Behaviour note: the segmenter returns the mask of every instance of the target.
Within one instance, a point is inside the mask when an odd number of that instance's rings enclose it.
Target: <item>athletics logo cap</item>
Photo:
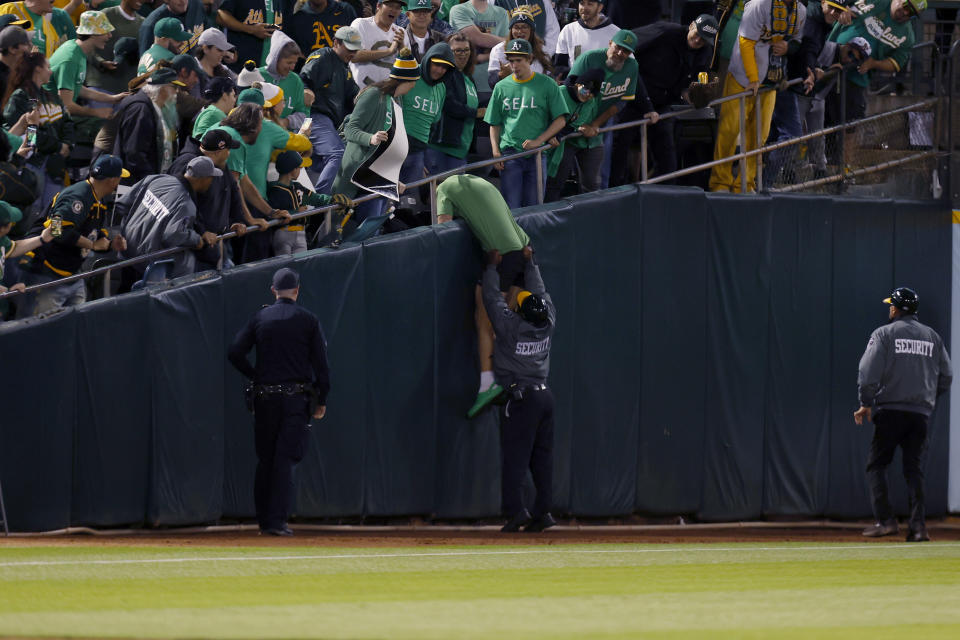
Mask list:
[[[506,44],[505,51],[506,56],[517,55],[532,56],[532,46],[526,39],[513,39]]]
[[[130,176],[130,172],[123,168],[122,160],[118,156],[106,154],[99,157],[91,169],[90,174],[94,179],[125,178]]]
[[[188,41],[192,37],[190,33],[184,30],[183,25],[177,18],[171,17],[166,17],[157,21],[154,27],[153,32],[155,37],[164,37],[171,38],[177,41],[182,42]]]
[[[509,28],[519,23],[528,25],[534,32],[536,27],[535,21],[531,13],[522,9],[518,9],[513,12],[512,17],[509,23]]]
[[[632,53],[634,52],[637,44],[637,36],[631,31],[626,29],[622,29],[616,33],[612,39],[613,43],[623,48],[628,50]]]

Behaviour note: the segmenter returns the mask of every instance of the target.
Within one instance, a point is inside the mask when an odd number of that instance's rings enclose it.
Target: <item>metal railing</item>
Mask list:
[[[641,184],[654,184],[699,172],[726,163],[738,161],[741,193],[747,193],[748,181],[747,158],[756,157],[756,185],[762,185],[764,153],[837,132],[841,134],[841,149],[846,130],[864,123],[938,102],[938,98],[932,98],[885,113],[846,123],[844,95],[841,99],[841,124],[785,141],[746,151],[746,99],[754,98],[754,114],[759,114],[762,94],[803,83],[801,77],[776,86],[761,86],[756,94],[748,90],[715,99],[703,108],[716,107],[731,101],[738,101],[740,124],[739,141],[740,151],[730,156],[650,178],[647,164],[648,126],[654,123],[648,118],[607,126],[599,129],[597,135],[637,127],[641,127]],[[431,220],[434,225],[437,221],[436,191],[439,183],[451,176],[486,168],[500,163],[532,156],[536,156],[538,202],[544,202],[543,152],[553,148],[548,143],[538,147],[513,154],[479,161],[406,184],[405,191],[429,184]],[[176,247],[127,259],[63,278],[29,286],[24,294],[104,275],[103,298],[111,295],[111,274],[114,270],[154,261],[194,249],[190,247]],[[833,182],[942,154],[938,151],[931,151],[870,167],[793,186],[775,190],[784,192]],[[271,219],[266,228],[285,226],[292,222],[322,214],[327,216],[326,227],[332,231],[332,213],[341,205],[328,205],[293,214],[289,220]],[[938,57],[937,77],[945,68],[949,70],[949,99],[955,94],[953,63],[960,41],[954,43],[945,62]],[[217,236],[220,252],[217,270],[221,270],[224,258],[224,241],[240,236],[237,232],[231,231]],[[659,115],[658,122],[700,110],[692,106]],[[383,196],[371,193],[354,199],[354,206]],[[756,141],[761,139],[762,119],[754,116]],[[0,300],[20,295],[19,291],[0,293]],[[255,233],[263,231],[256,224],[246,227],[246,233]],[[584,137],[582,133],[576,132],[564,136],[563,140]],[[949,137],[952,150],[952,109],[948,107],[950,120]],[[930,47],[933,42],[923,42],[913,48]],[[842,92],[845,82],[842,72],[838,81]],[[938,56],[937,48],[933,47],[934,57]]]

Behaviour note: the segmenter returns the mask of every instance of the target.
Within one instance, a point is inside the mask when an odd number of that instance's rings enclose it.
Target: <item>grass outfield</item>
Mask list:
[[[828,543],[648,545],[558,545],[510,547],[319,548],[301,547],[0,547],[0,635],[165,638],[611,638],[642,637],[693,638],[897,638],[907,635],[929,638],[960,638],[960,543],[907,544],[900,542],[865,544]]]

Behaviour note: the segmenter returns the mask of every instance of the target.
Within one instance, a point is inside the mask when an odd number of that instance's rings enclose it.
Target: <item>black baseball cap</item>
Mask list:
[[[130,176],[130,172],[123,168],[122,159],[114,155],[106,154],[99,157],[94,164],[90,172],[91,176],[96,179],[105,179],[122,177],[126,178]]]
[[[240,148],[241,144],[230,135],[226,130],[220,129],[211,129],[206,132],[201,139],[200,146],[202,150],[211,151],[216,151],[226,149],[235,149]]]
[[[11,25],[20,27],[25,30],[32,30],[32,21],[20,18],[20,17],[14,14],[5,14],[0,16],[0,29]]]
[[[290,173],[299,167],[308,166],[305,162],[304,158],[298,151],[288,150],[279,154],[275,162],[275,166],[279,175],[283,176]]]
[[[272,287],[278,291],[294,289],[299,287],[300,280],[299,276],[296,272],[289,268],[284,267],[275,272],[272,279]]]
[[[184,69],[188,69],[194,71],[199,74],[203,73],[203,72],[198,61],[194,56],[187,54],[180,54],[171,59],[171,68],[178,72]]]

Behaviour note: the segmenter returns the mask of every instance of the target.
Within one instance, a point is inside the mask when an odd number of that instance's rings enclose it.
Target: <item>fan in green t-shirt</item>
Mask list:
[[[78,142],[87,142],[91,143],[103,124],[103,120],[112,114],[111,107],[101,107],[97,108],[78,104],[79,99],[110,104],[118,103],[129,94],[125,93],[113,95],[85,86],[87,58],[95,52],[101,50],[114,29],[106,17],[100,11],[86,11],[81,15],[80,24],[77,30],[77,39],[66,42],[58,48],[49,61],[51,75],[44,87],[48,91],[57,93],[75,124]]]
[[[439,223],[449,222],[455,216],[465,220],[484,251],[497,250],[503,257],[497,268],[500,278],[500,288],[510,305],[515,304],[517,295],[523,286],[524,252],[530,243],[529,237],[517,224],[509,207],[498,189],[485,179],[474,175],[465,174],[452,176],[443,181],[437,189],[437,211]],[[478,283],[475,288],[476,310],[476,325],[478,336],[478,351],[481,373],[477,399],[467,416],[473,417],[503,390],[494,381],[492,362],[494,331],[482,304],[481,288]]]
[[[489,124],[492,153],[495,158],[543,146],[563,128],[569,110],[555,81],[547,76],[533,72],[531,68],[532,48],[527,40],[513,39],[506,45],[506,57],[513,73],[499,82],[494,89],[484,120]],[[537,156],[533,155],[494,165],[501,171],[501,183],[506,201],[511,209],[538,204],[538,191],[536,166]]]

